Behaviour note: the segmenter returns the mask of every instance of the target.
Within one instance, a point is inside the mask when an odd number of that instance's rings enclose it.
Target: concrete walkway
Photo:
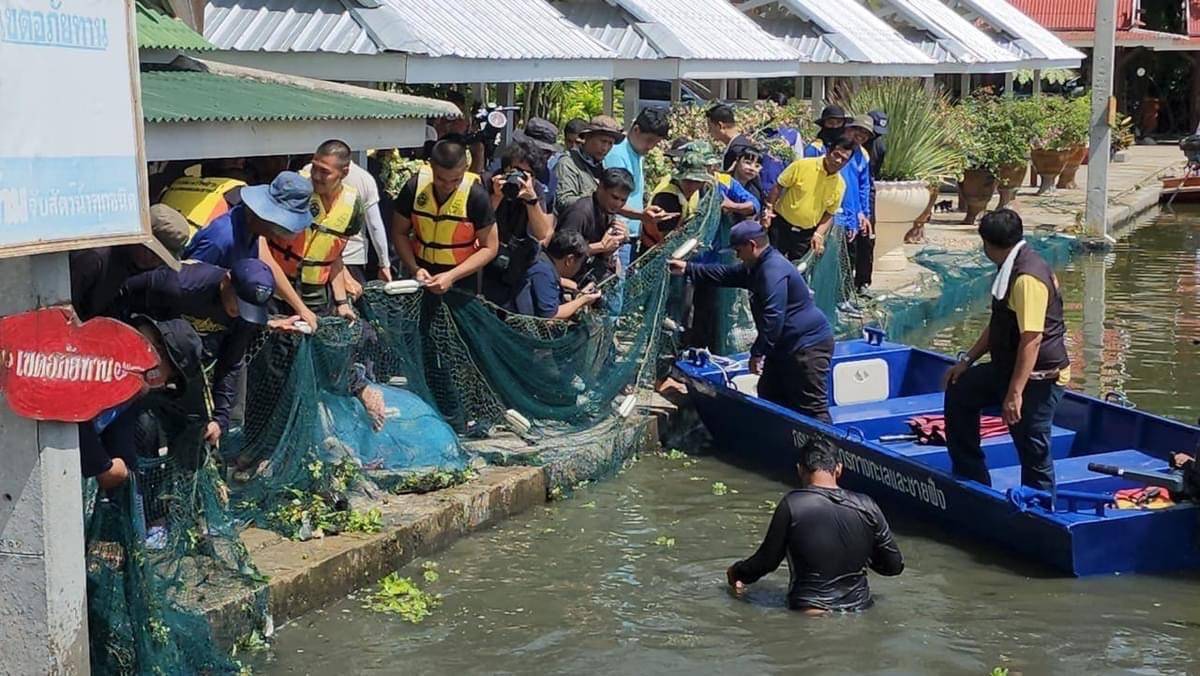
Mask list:
[[[1135,146],[1125,151],[1125,161],[1111,163],[1109,171],[1109,232],[1114,235],[1158,204],[1160,177],[1165,174],[1182,172],[1185,162],[1182,152],[1174,145],[1157,146]],[[1037,189],[1028,186],[1028,177],[1011,207],[1020,213],[1028,230],[1051,228],[1056,231],[1083,234],[1087,166],[1082,166],[1077,173],[1077,189],[1059,189],[1050,194],[1036,195]],[[979,246],[976,225],[961,224],[962,212],[934,213],[925,231],[925,243],[904,245],[909,258],[927,248],[952,251],[973,249]],[[932,273],[914,263],[902,272],[876,274],[872,288],[878,293],[902,294],[916,286],[928,287]],[[998,202],[998,196],[994,196],[988,208],[994,208]],[[941,197],[956,202],[954,195],[945,194]]]

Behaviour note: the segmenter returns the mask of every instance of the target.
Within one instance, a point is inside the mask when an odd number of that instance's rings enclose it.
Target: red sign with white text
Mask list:
[[[151,343],[137,330],[115,319],[95,318],[81,325],[71,308],[48,308],[0,318],[0,391],[11,409],[20,416],[45,421],[80,422],[90,420],[105,410],[126,402],[148,390],[147,376],[158,376],[159,359]]]

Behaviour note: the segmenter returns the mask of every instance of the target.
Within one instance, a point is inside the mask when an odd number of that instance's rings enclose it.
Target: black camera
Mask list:
[[[528,176],[524,171],[517,169],[510,169],[504,175],[504,179],[501,188],[502,195],[508,199],[516,199],[518,195],[521,191]]]

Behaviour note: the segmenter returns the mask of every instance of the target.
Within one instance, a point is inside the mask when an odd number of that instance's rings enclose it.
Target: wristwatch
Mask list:
[[[968,352],[964,351],[960,351],[957,355],[957,359],[958,363],[971,364],[973,361]]]

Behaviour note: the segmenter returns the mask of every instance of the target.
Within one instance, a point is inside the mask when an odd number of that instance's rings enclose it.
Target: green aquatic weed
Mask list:
[[[723,482],[717,481],[712,484],[712,491],[713,495],[720,496],[726,495],[729,491],[728,487]]]
[[[440,576],[437,570],[437,564],[431,561],[427,561],[422,564],[422,576],[425,582],[432,584],[438,581]]]
[[[409,577],[401,577],[398,572],[393,572],[380,581],[378,589],[370,595],[363,607],[372,611],[398,615],[404,620],[414,624],[419,623],[432,614],[433,609],[441,605],[441,596],[422,591]]]
[[[244,653],[252,654],[264,651],[269,648],[269,643],[257,629],[252,631],[239,637],[236,642],[231,651],[231,657],[235,657],[239,654]]]
[[[666,536],[659,536],[655,541],[655,545],[669,548],[673,548],[676,542],[675,538]]]

